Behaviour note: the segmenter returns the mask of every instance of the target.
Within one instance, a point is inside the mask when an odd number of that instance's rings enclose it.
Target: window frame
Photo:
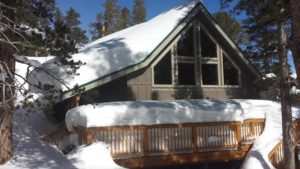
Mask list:
[[[175,58],[174,69],[175,73],[174,82],[174,86],[181,88],[188,87],[196,87],[198,86],[197,75],[197,68],[198,70],[197,61],[198,63],[197,54],[197,32],[196,21],[191,21],[193,22],[189,23],[174,41],[175,42],[173,47],[174,53],[174,60]],[[192,28],[193,36],[193,44],[194,50],[193,48],[194,55],[193,57],[189,56],[179,56],[177,53],[177,45],[181,38],[185,33],[189,31],[190,28]],[[187,85],[179,84],[179,80],[178,65],[180,63],[194,64],[194,81],[195,81],[193,85]]]
[[[209,34],[207,30],[201,22],[199,22],[200,26],[199,31],[198,29],[199,34],[198,36],[199,42],[199,46],[198,46],[200,50],[199,54],[200,62],[200,71],[201,77],[200,79],[201,83],[201,87],[223,87],[221,81],[222,81],[221,72],[222,68],[220,64],[220,54],[221,50],[218,44],[214,38]],[[217,65],[218,83],[217,85],[207,85],[203,84],[202,66],[204,64],[215,64]],[[216,53],[217,57],[215,58],[206,57],[202,57],[202,53],[201,38],[201,29],[203,29],[203,30],[211,40],[215,43],[216,47]]]
[[[224,87],[233,88],[237,88],[241,87],[241,71],[240,69],[236,64],[228,55],[225,51],[222,50],[221,57],[222,57],[221,61],[222,60],[221,62],[222,66],[222,84]],[[225,85],[225,81],[223,62],[224,64],[223,59],[225,57],[226,57],[232,65],[238,72],[238,85]]]
[[[241,88],[242,83],[241,78],[241,70],[238,66],[221,47],[217,42],[215,38],[211,35],[207,29],[199,20],[195,19],[195,20],[187,24],[179,34],[175,36],[173,40],[161,53],[153,62],[151,65],[152,73],[152,87],[155,89],[164,89],[185,88]],[[155,84],[154,79],[155,79],[154,74],[154,68],[168,52],[171,52],[171,72],[172,84]],[[194,36],[193,40],[194,46],[194,57],[188,56],[177,56],[177,44],[180,39],[192,26]],[[194,71],[195,85],[179,85],[178,80],[178,63],[190,63],[194,64]],[[224,80],[223,57],[226,57],[230,62],[238,71],[238,85],[224,85]],[[203,83],[202,68],[202,64],[216,64],[217,66],[218,81],[218,85],[204,85]],[[201,48],[201,28],[205,32],[210,39],[215,43],[217,52],[216,50],[217,57],[215,58],[206,57],[202,57]]]
[[[173,52],[174,54],[173,47],[174,43],[172,43],[172,44],[167,47],[169,48],[167,48],[161,53],[157,59],[155,59],[151,66],[152,82],[152,87],[173,87],[174,85],[174,57]],[[170,84],[155,84],[155,79],[154,75],[155,75],[154,69],[157,64],[165,57],[168,52],[171,52],[171,78],[172,83]]]

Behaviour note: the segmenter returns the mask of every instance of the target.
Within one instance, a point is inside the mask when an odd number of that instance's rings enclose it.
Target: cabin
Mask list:
[[[181,6],[172,9],[159,15],[151,20],[104,37],[89,44],[80,50],[78,54],[73,55],[73,59],[82,61],[87,64],[79,68],[78,72],[80,75],[73,78],[69,81],[70,89],[64,89],[63,101],[55,106],[55,111],[60,112],[64,112],[71,107],[78,105],[103,102],[122,101],[159,100],[196,99],[249,99],[258,98],[258,91],[253,82],[260,77],[260,75],[229,37],[223,31],[204,6],[200,2]],[[74,92],[73,87],[81,90],[80,94]]]

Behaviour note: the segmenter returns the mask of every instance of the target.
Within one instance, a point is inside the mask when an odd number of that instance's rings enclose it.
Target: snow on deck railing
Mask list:
[[[254,119],[252,120],[247,120],[242,123],[240,122],[209,122],[195,123],[173,124],[151,125],[120,126],[98,127],[85,128],[80,126],[76,128],[75,132],[78,134],[79,144],[90,144],[95,141],[102,141],[107,144],[112,155],[114,157],[133,155],[139,155],[163,153],[199,152],[204,151],[211,151],[231,149],[239,149],[243,142],[250,142],[262,132],[264,127],[264,119]]]
[[[268,156],[271,163],[275,168],[279,169],[283,167],[284,165],[284,153],[283,144],[283,140],[280,140],[272,150],[269,154]],[[300,125],[300,119],[298,119],[293,122],[294,133],[293,137],[295,149],[296,145],[300,142],[300,133],[299,129]]]
[[[77,135],[68,131],[66,125],[64,124],[59,126],[54,130],[45,135],[40,137],[40,139],[49,143],[53,145],[59,150],[63,153],[65,154],[71,151],[74,147],[78,145],[77,141],[78,139]]]

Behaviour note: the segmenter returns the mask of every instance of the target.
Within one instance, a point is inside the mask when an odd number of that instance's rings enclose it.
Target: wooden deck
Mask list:
[[[128,126],[99,127],[95,128],[89,128],[79,127],[75,129],[78,136],[78,140],[79,144],[90,144],[94,141],[103,141],[109,146],[109,150],[116,163],[127,168],[150,168],[199,163],[234,161],[243,159],[250,149],[256,137],[260,135],[264,129],[265,119],[252,119],[242,122],[213,122],[176,124]],[[66,139],[73,139],[65,126],[61,127],[43,137],[43,139],[57,145],[60,149],[65,150],[73,147],[66,147],[64,144]],[[280,141],[269,154],[269,158],[272,164],[278,169],[282,167],[283,163],[283,154],[282,141]],[[299,131],[300,121],[296,120],[293,127],[297,128],[294,137],[295,143],[299,142],[300,135]]]

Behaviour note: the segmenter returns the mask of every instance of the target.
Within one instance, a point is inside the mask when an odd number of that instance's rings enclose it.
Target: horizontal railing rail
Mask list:
[[[238,149],[242,142],[249,142],[259,135],[263,131],[264,125],[264,119],[255,119],[251,120],[248,120],[242,123],[240,122],[213,122],[195,123],[173,124],[154,125],[124,126],[100,127],[87,128],[81,127],[76,127],[76,134],[78,132],[79,144],[90,144],[95,140],[104,142],[109,145],[109,149],[113,157],[133,155],[149,155],[167,153],[175,153],[196,152],[211,151],[227,149]]]

